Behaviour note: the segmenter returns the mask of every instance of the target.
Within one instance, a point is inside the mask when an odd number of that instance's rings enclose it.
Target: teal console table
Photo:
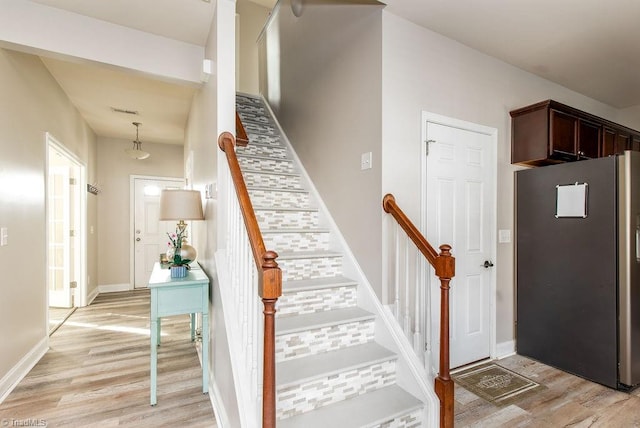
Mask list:
[[[209,279],[195,262],[185,278],[171,278],[170,270],[162,267],[160,263],[156,262],[149,281],[149,286],[151,297],[150,319],[151,345],[151,396],[150,401],[152,406],[157,405],[157,349],[160,344],[161,322],[161,317],[183,314],[191,314],[191,340],[195,341],[195,313],[202,312],[202,393],[208,393],[208,363],[209,323],[208,318],[209,296]]]

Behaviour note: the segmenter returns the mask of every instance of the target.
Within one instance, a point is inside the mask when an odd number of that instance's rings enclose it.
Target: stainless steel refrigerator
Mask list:
[[[640,384],[640,153],[627,151],[622,155],[535,168],[516,172],[516,345],[517,353],[615,389],[628,389]]]

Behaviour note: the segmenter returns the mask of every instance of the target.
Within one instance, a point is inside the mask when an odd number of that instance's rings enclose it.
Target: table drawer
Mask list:
[[[164,288],[157,291],[157,316],[165,316],[177,314],[203,312],[203,286],[199,285],[194,286],[182,286],[178,288]]]

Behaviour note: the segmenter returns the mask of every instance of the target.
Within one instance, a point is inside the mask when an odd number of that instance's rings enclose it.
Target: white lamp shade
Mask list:
[[[202,220],[204,219],[200,192],[196,190],[166,189],[161,191],[160,200],[160,220]]]

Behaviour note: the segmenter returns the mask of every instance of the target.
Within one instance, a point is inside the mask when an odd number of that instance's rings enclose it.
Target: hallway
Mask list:
[[[104,427],[119,426],[172,426],[215,427],[216,423],[209,396],[201,393],[201,370],[196,350],[189,338],[189,319],[188,315],[163,318],[162,343],[158,353],[158,406],[149,406],[149,291],[140,291],[105,294],[98,296],[90,306],[80,308],[50,337],[50,350],[0,405],[0,421],[3,426],[17,426],[30,422],[32,426]]]

